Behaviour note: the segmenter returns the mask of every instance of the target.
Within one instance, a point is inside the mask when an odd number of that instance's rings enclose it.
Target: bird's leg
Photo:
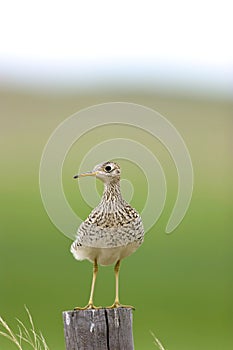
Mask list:
[[[98,271],[98,266],[97,261],[95,258],[93,265],[93,274],[92,283],[90,297],[88,304],[92,309],[93,305],[94,307],[93,302],[94,291],[96,279]]]
[[[93,309],[97,309],[102,307],[98,307],[94,306],[93,301],[94,291],[96,279],[97,274],[98,270],[97,258],[96,260],[95,258],[93,265],[93,272],[92,283],[90,296],[88,304],[84,307],[76,307],[75,310],[80,310]]]
[[[115,307],[118,307],[120,305],[119,300],[119,274],[120,264],[120,260],[118,260],[116,264],[114,269],[115,275],[115,285],[116,289],[115,294],[115,303],[114,301]]]
[[[119,274],[120,264],[120,260],[118,260],[116,264],[114,269],[115,273],[115,279],[116,287],[115,300],[113,305],[107,308],[113,309],[111,308],[120,308],[118,307],[130,308],[134,309],[134,307],[133,306],[125,305],[120,304],[119,299]]]

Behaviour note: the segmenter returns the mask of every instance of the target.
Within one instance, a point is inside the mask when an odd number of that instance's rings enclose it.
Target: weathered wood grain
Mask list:
[[[63,314],[66,350],[134,350],[132,330],[132,309],[128,308],[116,308],[114,309],[82,310],[64,311]]]

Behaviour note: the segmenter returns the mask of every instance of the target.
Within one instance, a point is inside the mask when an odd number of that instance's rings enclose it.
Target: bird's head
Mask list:
[[[95,166],[93,170],[88,172],[77,175],[74,176],[75,180],[77,178],[88,176],[94,176],[99,179],[103,181],[105,183],[110,183],[117,182],[120,180],[120,176],[121,172],[120,167],[117,163],[109,161],[102,163]]]

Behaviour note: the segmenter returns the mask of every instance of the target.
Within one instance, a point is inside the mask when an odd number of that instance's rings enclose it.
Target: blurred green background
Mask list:
[[[185,140],[193,162],[195,180],[192,200],[188,212],[179,227],[169,236],[164,231],[174,203],[177,187],[177,178],[174,166],[160,142],[154,144],[150,139],[138,134],[145,142],[151,143],[150,147],[158,157],[164,169],[168,184],[168,196],[165,208],[159,220],[146,236],[143,246],[134,254],[123,262],[120,277],[120,294],[122,303],[131,304],[137,308],[134,314],[134,337],[136,349],[155,349],[150,330],[161,340],[167,350],[231,350],[233,345],[232,320],[233,273],[232,210],[232,178],[233,174],[232,153],[232,114],[233,102],[228,99],[190,95],[150,91],[139,93],[124,92],[94,93],[47,94],[18,90],[0,89],[1,126],[1,218],[0,273],[1,282],[0,297],[0,315],[16,330],[15,316],[26,322],[25,303],[33,316],[36,327],[41,330],[52,350],[64,350],[62,311],[87,303],[90,288],[92,268],[90,262],[76,262],[69,251],[71,241],[59,232],[50,221],[44,209],[40,195],[38,177],[41,154],[50,135],[57,126],[68,117],[82,108],[95,104],[112,101],[122,101],[138,103],[155,109],[167,118],[177,129]],[[64,168],[64,185],[67,196],[74,209],[85,219],[91,209],[82,200],[72,176],[79,163],[95,136],[90,134],[81,140],[82,148],[76,155],[75,163],[68,158]],[[113,267],[102,267],[98,277],[95,297],[96,305],[110,305],[114,300],[114,280]],[[143,178],[137,184],[133,204],[140,209],[144,205],[140,202],[145,199]],[[134,179],[134,169],[129,162],[122,162],[124,177]],[[0,336],[0,350],[10,350],[16,348]]]
[[[92,267],[88,261],[76,262],[69,251],[71,241],[57,230],[48,217],[42,203],[39,187],[39,166],[43,149],[51,134],[58,125],[80,109],[105,102],[120,101],[137,103],[153,108],[169,120],[181,134],[189,150],[194,168],[194,187],[192,200],[186,216],[171,236],[164,233],[177,195],[177,173],[171,158],[162,144],[141,130],[133,130],[135,140],[147,146],[158,158],[166,176],[168,193],[163,213],[155,225],[146,235],[144,244],[135,254],[123,261],[120,277],[120,295],[122,303],[134,305],[134,337],[136,350],[155,349],[150,331],[154,332],[168,350],[233,350],[233,259],[232,184],[233,172],[232,151],[233,147],[232,50],[232,11],[229,1],[153,1],[133,2],[45,1],[36,2],[22,0],[4,2],[1,7],[0,34],[0,113],[1,167],[0,294],[0,315],[17,331],[16,316],[28,324],[24,304],[28,307],[33,317],[36,328],[41,330],[52,350],[65,349],[63,333],[62,312],[87,303],[90,290]],[[91,209],[84,201],[72,176],[76,173],[83,158],[92,146],[106,138],[125,137],[133,131],[128,127],[105,126],[85,134],[72,147],[64,163],[63,172],[63,184],[66,197],[73,209],[85,220]],[[145,204],[147,188],[145,178],[140,170],[129,161],[121,160],[123,177],[130,180],[134,186],[133,204],[140,212]],[[98,276],[95,298],[96,305],[111,305],[114,298],[114,278],[113,267],[102,267]],[[0,336],[0,350],[14,350],[14,345]],[[83,185],[88,189],[93,179],[83,179]],[[102,186],[99,182],[96,186],[101,193]]]

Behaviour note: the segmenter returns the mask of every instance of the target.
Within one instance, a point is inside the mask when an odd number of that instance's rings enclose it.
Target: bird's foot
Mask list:
[[[130,305],[125,305],[121,304],[117,301],[115,301],[114,304],[108,307],[107,308],[107,309],[122,308],[130,308],[134,310],[136,309],[132,306]]]
[[[75,307],[74,310],[88,310],[93,309],[95,310],[103,308],[101,306],[97,307],[92,303],[88,303],[86,306],[82,307]]]

